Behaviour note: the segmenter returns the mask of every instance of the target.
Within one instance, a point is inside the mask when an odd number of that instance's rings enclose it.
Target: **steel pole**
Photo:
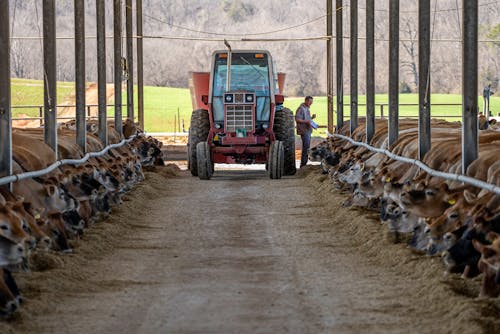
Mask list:
[[[375,7],[374,0],[366,0],[366,114],[366,140],[368,144],[373,137],[375,130],[375,55],[374,32],[374,27]]]
[[[478,71],[478,1],[462,0],[463,30],[463,44],[462,52],[463,56],[462,75],[462,93],[463,97],[462,106],[462,173],[465,174],[468,166],[478,157],[478,95],[477,91],[478,87],[478,81],[477,77]]]
[[[326,27],[327,25],[327,36],[329,37],[326,42],[326,46],[327,68],[327,101],[328,123],[328,132],[333,133],[334,126],[333,111],[333,84],[332,61],[332,36],[333,32],[332,7],[332,0],[326,0],[327,18]]]
[[[0,177],[12,175],[12,126],[11,103],[11,90],[10,67],[10,49],[9,0],[5,1],[0,1]]]
[[[351,35],[350,40],[350,63],[351,67],[350,72],[350,92],[351,98],[350,107],[350,129],[351,135],[358,126],[358,0],[350,0],[350,31]]]
[[[113,4],[114,40],[114,75],[115,103],[115,112],[114,119],[115,129],[119,134],[123,134],[122,127],[122,58],[122,54],[121,50],[122,46],[121,34],[122,30],[122,0],[114,0]]]
[[[74,0],[75,33],[75,85],[76,97],[75,101],[76,107],[76,142],[82,149],[86,153],[86,112],[85,108],[86,104],[85,87],[85,0]]]
[[[430,22],[431,13],[430,0],[419,0],[419,56],[419,77],[418,81],[419,91],[419,159],[422,160],[425,155],[431,148],[431,106],[430,85],[431,81],[430,74]]]
[[[133,121],[134,119],[134,81],[133,76],[134,72],[133,49],[133,41],[132,18],[132,0],[126,0],[126,35],[127,57],[128,72],[127,85],[127,118]]]
[[[96,15],[97,37],[97,58],[98,80],[98,132],[99,138],[104,145],[107,146],[107,109],[106,105],[107,103],[106,70],[106,43],[105,10],[105,1],[100,0],[96,0]]]
[[[144,115],[144,91],[143,68],[143,25],[142,4],[142,0],[136,0],[136,19],[137,41],[137,71],[138,101],[138,116],[139,126],[144,129],[145,128]]]
[[[57,91],[56,80],[56,31],[55,8],[55,0],[43,0],[43,43],[44,65],[44,136],[45,142],[55,151],[54,160],[57,160],[57,100],[56,96]]]
[[[389,35],[389,111],[389,130],[388,128],[389,145],[392,145],[398,139],[398,127],[399,105],[399,9],[400,5],[399,0],[389,0],[389,24],[390,28]]]
[[[342,0],[336,0],[336,68],[337,74],[336,72],[337,81],[336,79],[337,102],[337,129],[342,128],[343,124],[343,11]]]

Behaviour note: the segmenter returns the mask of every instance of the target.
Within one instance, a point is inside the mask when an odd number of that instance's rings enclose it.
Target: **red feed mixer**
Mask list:
[[[214,163],[247,164],[261,163],[266,165],[270,178],[279,179],[284,175],[292,175],[296,173],[295,160],[295,142],[293,113],[288,109],[283,107],[284,98],[282,94],[285,75],[274,71],[271,55],[267,51],[243,50],[232,51],[228,44],[228,51],[217,51],[212,54],[212,72],[193,72],[190,84],[191,93],[194,110],[191,119],[188,144],[188,165],[193,176],[197,176],[201,179],[210,179],[214,171]]]

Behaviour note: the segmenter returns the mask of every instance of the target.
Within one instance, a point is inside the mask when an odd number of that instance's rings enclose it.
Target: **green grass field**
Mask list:
[[[145,110],[145,130],[151,132],[172,132],[182,130],[182,121],[186,131],[189,127],[190,117],[192,109],[189,89],[145,86],[144,90]],[[43,105],[43,88],[42,81],[35,80],[13,79],[11,93],[12,97],[13,117],[17,117],[20,114],[26,114],[30,116],[38,116],[38,108],[22,109],[16,108],[16,106],[27,105]],[[432,109],[433,117],[451,120],[461,120],[461,95],[434,94],[431,98],[433,104]],[[400,94],[400,116],[418,116],[418,110],[416,105],[418,101],[418,94]],[[317,124],[327,126],[327,101],[325,96],[317,96],[311,108],[311,112],[317,114]],[[71,99],[74,94],[74,83],[68,82],[59,82],[57,94],[59,104]],[[376,98],[376,116],[380,117],[381,110],[379,104],[384,104],[384,115],[387,116],[388,112],[387,104],[388,98],[387,94],[378,94]],[[294,112],[303,101],[303,97],[291,97],[285,99],[285,106],[289,108]],[[500,97],[491,97],[491,104],[492,115],[497,115],[500,111]],[[365,104],[365,96],[359,96],[359,116],[364,116],[366,112]],[[349,106],[350,101],[349,96],[344,96],[344,103],[344,113],[345,119],[349,118],[350,110]],[[325,133],[325,129],[320,129],[314,134],[321,135]],[[123,103],[126,103],[126,92],[123,91]],[[109,117],[114,114],[113,108],[109,108]],[[479,100],[479,107],[482,111],[482,96]],[[458,104],[454,106],[442,106],[438,104]],[[135,103],[135,113],[137,116],[137,97]],[[126,108],[121,112],[126,116]],[[337,102],[334,98],[334,108]],[[404,104],[413,104],[413,106],[408,106]],[[135,98],[138,90],[135,89]],[[111,105],[114,100],[108,101]]]

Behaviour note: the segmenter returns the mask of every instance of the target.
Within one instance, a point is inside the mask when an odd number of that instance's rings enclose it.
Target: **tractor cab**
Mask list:
[[[246,133],[258,132],[263,133],[265,129],[269,128],[271,105],[274,101],[274,81],[271,56],[266,53],[233,53],[231,58],[230,75],[228,75],[228,52],[214,54],[214,67],[211,94],[210,94],[215,127],[219,129],[224,129],[224,132],[234,136],[237,130],[239,135]],[[228,86],[228,77],[230,81]]]
[[[282,106],[284,96],[277,92],[278,77],[274,71],[271,55],[266,51],[242,50],[234,51],[230,49],[226,51],[215,51],[212,56],[212,69],[210,73],[201,72],[193,73],[190,86],[194,108],[191,121],[188,145],[188,164],[192,174],[203,179],[209,179],[213,173],[214,163],[266,164],[272,178],[279,178],[283,175],[295,173],[295,146],[293,113]]]

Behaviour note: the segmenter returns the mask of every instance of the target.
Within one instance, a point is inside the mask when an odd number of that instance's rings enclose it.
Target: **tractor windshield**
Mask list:
[[[240,90],[255,92],[257,99],[257,109],[256,111],[257,121],[268,121],[270,116],[270,95],[269,68],[269,63],[267,54],[263,53],[233,53],[231,65],[231,83],[230,87],[231,91]],[[227,54],[216,54],[213,82],[213,111],[215,121],[222,121],[224,118],[223,97],[224,93],[228,90],[226,86],[227,76]]]

